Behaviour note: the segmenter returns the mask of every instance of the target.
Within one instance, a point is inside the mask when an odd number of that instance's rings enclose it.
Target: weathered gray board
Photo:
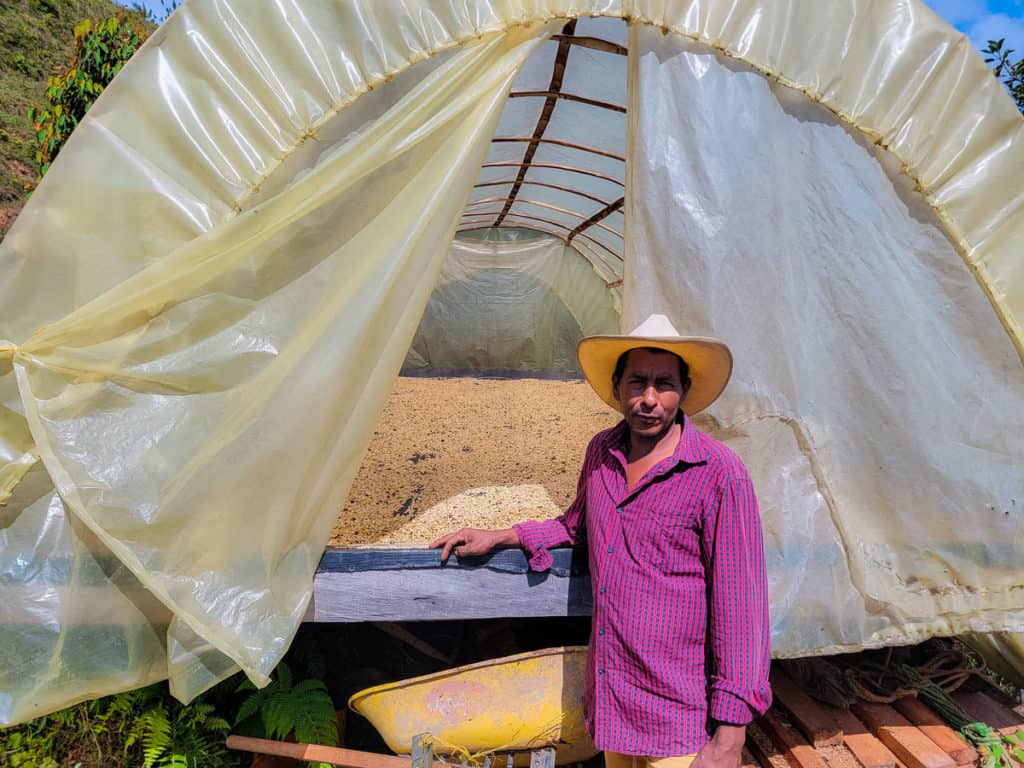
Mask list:
[[[592,608],[591,586],[584,550],[552,549],[554,564],[549,573],[530,573],[525,555],[521,550],[501,550],[485,557],[460,559],[453,555],[443,567],[437,550],[393,550],[335,549],[325,552],[315,577],[314,594],[304,620],[310,622],[400,621],[590,615]]]

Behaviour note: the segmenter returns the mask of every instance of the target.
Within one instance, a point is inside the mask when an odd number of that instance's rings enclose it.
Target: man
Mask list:
[[[527,522],[503,531],[464,529],[433,542],[445,561],[453,550],[460,556],[480,555],[499,547],[523,546],[533,570],[546,571],[551,565],[550,547],[588,542],[594,607],[584,702],[588,729],[610,768],[735,768],[740,764],[746,724],[769,708],[771,697],[768,676],[770,654],[766,578],[760,523],[752,483],[740,459],[725,446],[696,430],[688,417],[714,402],[731,376],[732,356],[725,344],[712,339],[680,336],[665,316],[653,315],[629,335],[583,338],[577,349],[584,376],[602,399],[622,412],[624,421],[594,437],[587,450],[575,500],[562,517],[544,522]]]

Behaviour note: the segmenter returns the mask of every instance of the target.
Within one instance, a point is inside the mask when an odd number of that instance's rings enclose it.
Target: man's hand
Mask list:
[[[452,552],[461,557],[484,555],[499,547],[515,547],[520,545],[520,541],[514,529],[494,530],[485,530],[470,528],[464,528],[458,531],[442,537],[431,543],[430,548],[442,548],[441,557],[442,563],[446,562]]]
[[[714,735],[697,754],[690,768],[738,768],[742,763],[742,751],[745,740],[745,726],[738,726],[723,724],[718,724]]]

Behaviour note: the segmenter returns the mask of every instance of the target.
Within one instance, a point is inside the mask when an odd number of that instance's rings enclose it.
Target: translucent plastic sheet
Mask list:
[[[317,562],[440,268],[457,222],[517,68],[549,30],[539,23],[488,35],[460,49],[391,109],[276,196],[170,251],[78,307],[74,291],[38,291],[31,299],[54,320],[20,346],[13,360],[24,409],[38,450],[73,518],[52,492],[33,502],[23,481],[3,513],[13,519],[5,544],[5,582],[21,599],[0,603],[0,625],[19,628],[0,651],[0,721],[16,721],[69,702],[68,676],[75,699],[170,675],[174,692],[186,700],[239,666],[263,683],[285,650],[305,611]],[[20,260],[20,284],[26,289],[47,273],[17,225],[4,245],[5,269]],[[82,624],[119,641],[122,653],[102,658]],[[167,607],[152,618],[133,599]],[[59,185],[61,167],[55,166],[49,186]],[[157,618],[168,628],[164,651]],[[127,636],[138,627],[143,640]]]
[[[933,635],[1024,628],[1024,508],[1024,367],[990,304],[933,214],[892,158],[799,93],[679,36],[636,25],[631,28],[630,183],[627,204],[627,276],[623,320],[626,327],[653,312],[666,312],[683,332],[718,336],[730,344],[737,362],[730,385],[703,422],[741,454],[751,471],[763,510],[772,602],[773,654],[787,656],[910,642]]]
[[[585,335],[618,333],[619,321],[613,294],[586,259],[558,238],[516,229],[496,229],[461,235],[453,242],[403,367],[406,373],[449,373],[462,371],[558,373],[581,376],[575,354],[576,343]]]
[[[346,0],[284,4],[204,0],[179,7],[93,106],[0,247],[0,500],[0,724],[20,721],[78,700],[170,676],[173,693],[186,700],[236,668],[263,683],[303,616],[315,566],[393,376],[403,362],[474,181],[505,179],[506,167],[481,169],[506,93],[523,61],[569,18],[602,15],[651,26],[633,54],[629,146],[618,148],[623,115],[557,109],[554,133],[633,158],[631,203],[607,222],[637,235],[626,265],[591,261],[607,283],[624,271],[625,326],[646,312],[665,311],[682,328],[724,336],[737,351],[738,377],[712,417],[753,466],[768,520],[778,654],[794,654],[916,639],[930,633],[1021,629],[1020,567],[1021,360],[1024,307],[1024,198],[1014,192],[1024,176],[1024,121],[969,43],[916,0]],[[593,61],[598,80],[569,69],[570,88],[613,102],[623,94],[602,79],[622,62],[573,50],[568,62]],[[622,188],[617,181],[591,177],[584,191],[604,202]],[[510,116],[509,132],[530,131],[540,107]],[[563,170],[530,169],[530,181],[564,185]],[[683,37],[727,54],[680,53]],[[807,100],[770,87],[775,80],[794,86]],[[647,141],[658,128],[669,142],[653,149]],[[579,155],[549,147],[551,160]],[[860,135],[893,153],[875,153]]]

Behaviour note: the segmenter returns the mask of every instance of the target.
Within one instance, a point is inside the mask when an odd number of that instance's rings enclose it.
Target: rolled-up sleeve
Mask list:
[[[749,476],[743,471],[724,480],[715,502],[708,505],[702,531],[702,544],[708,566],[708,640],[711,652],[709,715],[715,721],[742,726],[761,715],[770,707],[772,696],[769,682],[770,648],[770,632],[767,585],[762,532],[756,498]]]
[[[529,521],[512,526],[519,537],[520,544],[527,556],[530,569],[537,572],[547,572],[553,563],[549,548],[568,545],[575,546],[585,539],[584,525],[585,521],[586,486],[593,458],[595,440],[588,447],[578,481],[576,497],[565,513],[556,518],[543,521]]]

